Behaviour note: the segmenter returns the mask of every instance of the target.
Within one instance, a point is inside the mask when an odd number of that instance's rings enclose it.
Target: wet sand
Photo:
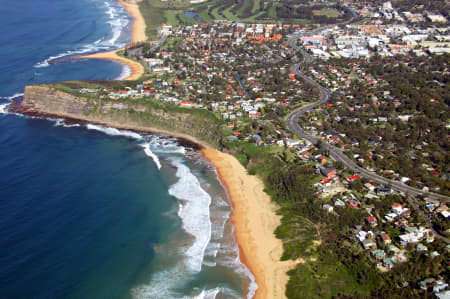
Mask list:
[[[233,206],[232,219],[239,248],[242,262],[250,269],[255,278],[258,288],[254,298],[285,298],[286,285],[289,277],[286,272],[295,267],[299,261],[291,261],[281,262],[280,259],[283,251],[281,240],[276,238],[274,234],[275,229],[279,226],[281,217],[275,214],[277,208],[270,198],[264,191],[263,183],[258,177],[249,175],[246,170],[235,157],[210,148],[206,148],[201,150],[205,157],[214,164],[217,169],[220,179],[226,188]]]

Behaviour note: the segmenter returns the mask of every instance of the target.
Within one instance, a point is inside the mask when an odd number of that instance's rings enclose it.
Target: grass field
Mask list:
[[[330,18],[336,18],[342,15],[341,14],[337,9],[323,9],[321,10],[314,10],[313,13],[316,16],[326,16]]]
[[[164,8],[159,7],[160,1],[158,0],[144,0],[139,3],[139,7],[145,21],[146,25],[146,32],[149,39],[157,39],[158,37],[157,30],[160,25],[166,22],[164,15]]]

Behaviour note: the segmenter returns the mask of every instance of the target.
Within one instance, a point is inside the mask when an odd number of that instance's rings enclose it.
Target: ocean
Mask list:
[[[251,274],[241,262],[230,219],[231,205],[213,167],[185,142],[169,137],[113,129],[91,124],[72,124],[60,119],[32,118],[6,112],[6,106],[30,84],[79,79],[118,79],[126,76],[129,69],[115,62],[92,60],[77,61],[70,59],[79,54],[119,48],[129,43],[132,21],[124,9],[113,0],[25,0],[19,1],[3,0],[2,7],[0,46],[0,200],[0,298],[240,298],[253,295],[256,287]]]

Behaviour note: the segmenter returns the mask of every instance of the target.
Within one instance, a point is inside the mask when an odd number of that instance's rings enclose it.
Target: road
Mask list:
[[[166,41],[167,37],[167,35],[163,34],[157,44],[153,46],[150,50],[152,52],[153,52],[158,48]]]
[[[367,170],[361,167],[344,154],[342,150],[329,144],[325,141],[322,141],[320,146],[329,152],[329,156],[336,161],[342,162],[344,166],[359,175],[373,182],[390,187],[395,190],[408,194],[407,199],[413,208],[427,221],[431,228],[433,227],[429,218],[417,205],[411,196],[416,196],[418,195],[442,201],[448,204],[449,197],[442,195],[425,191],[409,186],[398,181],[388,179]],[[312,79],[304,74],[300,64],[296,64],[291,67],[291,71],[307,82],[318,88],[320,92],[320,96],[319,100],[311,104],[299,108],[293,111],[287,116],[286,121],[288,129],[298,136],[307,140],[313,144],[318,145],[319,138],[312,135],[303,130],[299,124],[299,118],[304,114],[314,109],[318,106],[327,102],[331,99],[331,92]],[[311,63],[313,58],[305,51],[301,49],[305,65]],[[442,239],[448,243],[448,239],[440,235],[433,230],[436,236]],[[295,41],[288,40],[289,45],[295,47]]]

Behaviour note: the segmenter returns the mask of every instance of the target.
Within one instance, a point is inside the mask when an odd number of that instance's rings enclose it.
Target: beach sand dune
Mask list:
[[[242,262],[248,266],[253,274],[258,285],[258,289],[254,298],[285,298],[285,290],[288,279],[287,271],[295,267],[297,261],[291,261],[281,262],[280,259],[283,251],[282,241],[276,238],[274,234],[275,229],[279,226],[281,217],[276,214],[276,205],[272,203],[270,197],[263,191],[264,187],[262,182],[258,177],[249,175],[246,170],[235,157],[212,149],[207,148],[202,150],[203,155],[216,166],[220,179],[225,186],[233,206],[232,221],[235,228],[235,233],[239,246]]]
[[[118,51],[123,50],[121,49],[117,50],[97,53],[78,57],[78,59],[103,59],[116,61],[127,65],[130,69],[130,74],[123,80],[136,80],[144,73],[144,69],[143,65],[135,61],[122,57],[117,54]],[[138,2],[140,1],[124,0],[118,0],[119,3],[125,7],[125,8],[134,19],[132,31],[132,42],[135,43],[144,41],[148,40],[145,31],[146,27],[145,22],[139,9]]]

